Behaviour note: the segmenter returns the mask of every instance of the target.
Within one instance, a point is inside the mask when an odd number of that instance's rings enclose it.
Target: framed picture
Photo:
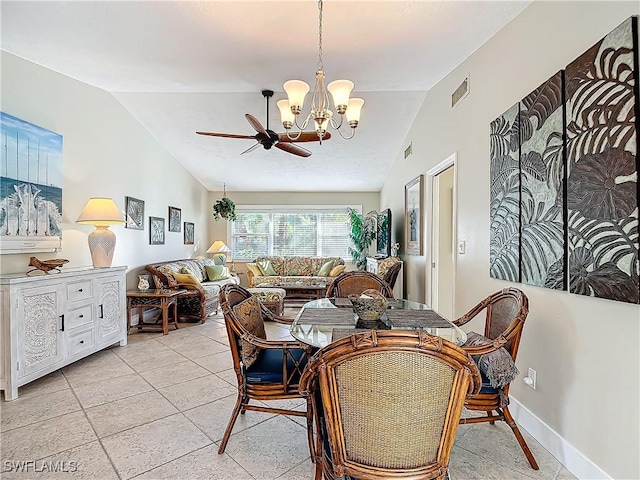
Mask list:
[[[184,222],[184,244],[187,245],[193,245],[194,243],[194,223],[186,222]]]
[[[144,230],[144,201],[129,196],[125,196],[125,205],[126,217],[125,228],[140,230]]]
[[[169,206],[169,211],[168,215],[169,223],[168,230],[171,232],[181,232],[181,209],[175,207]]]
[[[421,219],[421,207],[423,203],[424,191],[424,184],[423,175],[420,175],[405,185],[405,252],[409,255],[423,255],[423,227]]]
[[[62,203],[63,195],[63,156],[62,151],[63,139],[61,135],[0,111],[0,130],[2,134],[2,149],[0,173],[0,254],[10,254],[32,252],[53,252],[61,250],[63,229]]]
[[[151,217],[150,215],[149,220],[150,229],[149,234],[149,245],[161,245],[165,244],[165,219],[158,217]]]

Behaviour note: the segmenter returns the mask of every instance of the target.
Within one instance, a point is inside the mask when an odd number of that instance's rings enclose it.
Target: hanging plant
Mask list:
[[[223,197],[219,200],[217,200],[213,206],[213,215],[215,220],[217,221],[221,218],[232,221],[236,221],[235,206],[234,202],[226,196],[226,184],[223,188]]]

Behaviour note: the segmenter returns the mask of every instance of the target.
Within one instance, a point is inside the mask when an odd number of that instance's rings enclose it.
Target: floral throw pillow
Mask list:
[[[249,333],[259,338],[266,339],[266,335],[261,310],[260,302],[256,297],[252,296],[234,306],[232,309],[241,326]],[[260,349],[247,341],[241,340],[241,355],[245,368],[250,367],[257,359]]]
[[[258,262],[258,266],[263,276],[276,276],[277,274],[273,267],[272,266],[270,261],[266,261],[264,262]]]

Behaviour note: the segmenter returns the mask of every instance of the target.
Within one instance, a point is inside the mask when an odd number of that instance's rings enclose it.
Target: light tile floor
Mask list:
[[[218,456],[217,449],[235,401],[235,379],[222,315],[209,317],[205,324],[186,324],[164,336],[159,332],[132,332],[126,347],[114,346],[20,388],[18,400],[0,403],[0,450],[2,478],[129,479],[168,479],[291,480],[312,479],[314,470],[309,457],[304,419],[252,412],[239,416],[225,453]],[[525,436],[540,466],[540,471],[532,471],[507,426],[500,422],[494,425],[460,425],[450,463],[451,479],[532,479],[564,480],[576,478],[524,431]],[[267,336],[273,339],[290,338],[286,326],[267,324]],[[19,474],[11,467],[22,461],[36,461]],[[281,402],[293,408],[304,408],[304,402]],[[68,470],[64,472],[47,472],[45,467]]]

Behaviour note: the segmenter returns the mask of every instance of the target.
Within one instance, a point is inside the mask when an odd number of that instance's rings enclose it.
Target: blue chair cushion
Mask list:
[[[482,371],[480,371],[482,382],[481,388],[479,393],[486,394],[498,394],[500,390],[500,389],[496,388],[492,386],[491,385],[490,381]]]
[[[283,357],[283,350],[279,349],[265,349],[260,351],[259,355],[255,362],[246,370],[246,377],[247,383],[282,383],[283,379],[282,371]],[[303,349],[293,349],[289,351],[298,362],[305,352]],[[291,358],[287,358],[287,372],[294,372],[295,366]],[[294,384],[299,379],[300,375],[296,372],[293,378]],[[306,364],[306,358],[301,368]]]

